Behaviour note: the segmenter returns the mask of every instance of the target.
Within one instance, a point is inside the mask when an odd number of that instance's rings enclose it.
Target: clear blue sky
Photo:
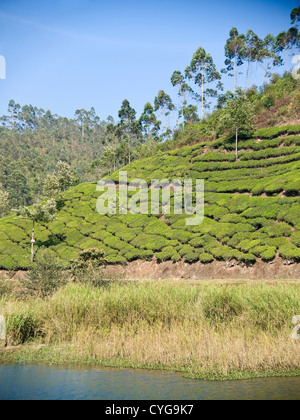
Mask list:
[[[147,101],[152,102],[159,89],[163,89],[177,99],[169,78],[175,69],[184,71],[197,47],[202,46],[211,53],[219,69],[224,66],[224,45],[230,30],[235,25],[241,33],[251,28],[263,38],[269,32],[276,35],[290,26],[290,12],[300,1],[256,0],[249,2],[229,0],[225,1],[213,0],[132,0],[128,1],[76,0],[0,0],[0,54],[7,59],[7,80],[0,80],[0,115],[6,113],[8,101],[13,99],[22,105],[31,104],[71,118],[76,109],[95,107],[99,116],[104,119],[109,115],[116,117],[123,99],[127,98],[139,114]],[[225,83],[226,88],[232,88],[232,79]]]

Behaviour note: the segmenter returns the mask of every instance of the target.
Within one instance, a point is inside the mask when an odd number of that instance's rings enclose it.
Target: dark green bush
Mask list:
[[[64,266],[62,262],[55,255],[50,249],[40,249],[36,255],[35,260],[30,270],[26,276],[21,282],[25,289],[26,294],[44,298],[53,294],[60,287],[65,284],[67,280],[66,276],[63,272]]]

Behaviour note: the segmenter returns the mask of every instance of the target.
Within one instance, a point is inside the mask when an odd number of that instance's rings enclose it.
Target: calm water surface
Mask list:
[[[132,399],[145,400],[208,400],[220,400],[233,399],[238,400],[257,399],[280,400],[300,400],[300,377],[294,378],[272,378],[241,381],[211,382],[188,379],[179,374],[164,372],[157,372],[125,369],[121,370],[90,367],[71,366],[49,367],[45,366],[4,365],[0,367],[0,400],[48,400],[128,400]]]

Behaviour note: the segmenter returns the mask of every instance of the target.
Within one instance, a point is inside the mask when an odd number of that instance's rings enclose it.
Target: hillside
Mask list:
[[[150,184],[151,179],[166,179],[182,178],[205,179],[205,222],[199,226],[185,226],[185,215],[136,215],[101,216],[95,210],[98,193],[94,182],[81,184],[64,193],[64,205],[57,215],[57,221],[36,228],[36,247],[47,246],[68,265],[71,260],[76,258],[80,250],[95,248],[103,249],[109,264],[125,264],[134,260],[181,261],[192,263],[199,261],[206,265],[216,260],[234,260],[241,264],[251,265],[261,260],[267,262],[277,257],[295,263],[300,261],[300,221],[299,217],[300,163],[300,126],[286,126],[258,130],[252,139],[240,141],[239,161],[235,162],[235,144],[233,140],[224,138],[211,142],[202,142],[134,162],[123,169],[128,171],[128,179],[143,178]],[[16,218],[12,215],[0,220],[0,267],[7,270],[26,269],[29,265],[31,222]],[[119,176],[117,171],[111,178],[117,182]]]

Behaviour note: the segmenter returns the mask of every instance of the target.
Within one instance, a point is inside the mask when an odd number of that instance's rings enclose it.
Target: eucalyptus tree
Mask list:
[[[32,221],[32,229],[31,250],[31,262],[35,261],[34,260],[35,226],[38,223],[47,224],[55,220],[56,220],[56,203],[55,199],[51,199],[44,205],[40,202],[35,204],[31,207],[22,207],[15,211],[17,215],[21,218],[26,219]]]
[[[257,60],[260,43],[260,39],[259,38],[252,30],[248,30],[245,40],[245,45],[244,49],[243,56],[248,62],[248,67],[246,81],[246,87],[247,85],[249,90],[250,89],[251,81],[251,64]]]
[[[295,25],[300,25],[300,6],[295,8],[294,8],[291,13],[290,18],[291,16],[291,23],[292,25],[297,24]]]
[[[293,61],[293,56],[295,47],[299,48],[299,36],[300,34],[297,28],[295,27],[293,27],[289,29],[287,33],[288,39],[288,49],[290,50],[291,66],[291,71],[292,73]]]
[[[85,138],[87,124],[88,116],[88,112],[84,109],[79,109],[75,111],[75,119],[80,128],[81,135],[82,139],[83,142]]]
[[[134,146],[137,142],[140,137],[141,137],[140,132],[138,121],[136,119],[136,113],[135,109],[131,107],[130,103],[126,98],[122,103],[121,109],[120,109],[118,114],[120,121],[117,127],[117,131],[116,132],[120,139],[120,141],[124,141],[128,146],[128,162],[130,165],[132,158],[132,150]]]
[[[143,113],[141,115],[139,120],[139,124],[142,132],[146,135],[147,138],[152,137],[150,138],[157,139],[158,137],[158,133],[160,129],[161,123],[157,118],[154,112],[154,109],[151,103],[147,102],[144,107]]]
[[[282,60],[278,52],[278,39],[271,34],[267,34],[267,35],[264,39],[260,44],[258,52],[258,60],[262,67],[264,71],[265,77],[265,83],[268,84],[270,75],[272,77],[272,72],[275,67],[282,64]]]
[[[209,97],[217,97],[217,90],[209,88],[205,89],[205,86],[222,79],[217,69],[210,54],[205,51],[203,47],[199,47],[196,51],[193,56],[190,64],[185,71],[187,78],[192,79],[195,85],[200,87],[201,91],[199,96],[196,92],[195,97],[197,98],[201,97],[201,120],[205,119],[204,118],[204,112],[205,106]],[[221,84],[218,84],[216,89],[221,88]]]
[[[84,109],[79,109],[75,111],[75,120],[78,126],[81,133],[81,136],[83,143],[89,135],[94,131],[100,122],[100,118],[96,115],[96,112],[94,107],[92,107],[89,111]]]
[[[290,35],[288,32],[284,31],[283,31],[279,33],[276,39],[277,52],[279,53],[283,53],[284,51],[286,70],[287,73],[289,71],[288,58],[288,53],[290,46]]]
[[[19,117],[25,131],[28,130],[33,130],[38,126],[36,113],[37,109],[38,108],[31,106],[33,105],[26,105],[24,106],[23,106],[19,115]]]
[[[131,127],[134,123],[136,120],[136,111],[131,107],[130,103],[126,98],[122,103],[121,109],[119,110],[118,114],[121,124],[126,125],[126,127],[131,128]]]
[[[225,65],[227,66],[225,71],[232,77],[234,75],[234,93],[237,89],[237,78],[238,74],[237,74],[239,66],[243,65],[244,61],[244,55],[246,39],[245,35],[239,33],[237,29],[234,26],[229,33],[229,37],[226,43],[225,48],[225,58],[226,56]],[[233,71],[235,73],[230,73]]]
[[[172,101],[171,97],[162,90],[160,90],[154,100],[154,111],[156,112],[160,112],[163,114],[165,122],[165,134],[167,135],[169,131],[168,122],[167,116],[168,117],[170,113],[170,112],[175,110],[175,107]]]
[[[21,110],[21,106],[14,101],[15,100],[10,100],[8,106],[8,110],[10,123],[10,127],[13,131],[14,130],[18,129],[18,122],[20,115]]]
[[[181,108],[180,112],[179,112],[182,117],[182,122],[183,130],[185,127],[185,118],[184,118],[186,102],[186,98],[187,94],[192,93],[192,89],[191,88],[185,81],[185,76],[179,71],[175,71],[171,77],[171,82],[174,87],[178,86],[179,88],[179,92],[178,92],[181,102]]]

